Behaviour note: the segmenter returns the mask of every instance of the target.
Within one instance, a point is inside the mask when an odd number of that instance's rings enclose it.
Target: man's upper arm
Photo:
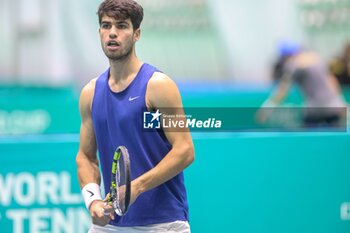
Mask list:
[[[87,156],[91,159],[95,159],[96,155],[97,146],[96,145],[95,137],[91,113],[91,105],[94,92],[94,86],[95,84],[94,80],[88,83],[82,90],[80,97],[79,104],[80,113],[81,117],[80,140],[79,152],[80,152]]]
[[[159,109],[162,114],[171,115],[182,115],[184,116],[184,112],[180,93],[175,82],[163,73],[155,73],[150,80],[147,88],[146,97],[146,104],[149,109]],[[188,129],[174,130],[165,130],[165,134],[168,140],[173,146],[182,143],[188,144],[193,147],[191,136]],[[183,121],[185,119],[183,116]],[[179,120],[181,118],[176,118]]]
[[[147,108],[182,108],[181,97],[179,91],[175,82],[166,75],[162,73],[156,72],[152,77],[149,82],[147,88],[146,96]]]

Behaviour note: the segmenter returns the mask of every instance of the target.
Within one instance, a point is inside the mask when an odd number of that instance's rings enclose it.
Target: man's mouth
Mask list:
[[[118,42],[114,41],[110,41],[108,42],[107,43],[107,47],[110,48],[116,48],[120,46],[120,44]]]

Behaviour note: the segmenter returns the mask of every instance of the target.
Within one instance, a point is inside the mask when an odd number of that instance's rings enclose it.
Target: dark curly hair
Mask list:
[[[104,0],[100,5],[97,13],[99,18],[99,22],[101,25],[102,17],[105,15],[112,17],[119,20],[124,20],[130,18],[134,30],[139,28],[141,23],[143,19],[143,10],[142,6],[138,4],[138,3],[132,0]]]

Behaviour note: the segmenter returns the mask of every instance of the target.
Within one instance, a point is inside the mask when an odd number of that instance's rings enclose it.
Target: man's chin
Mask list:
[[[106,57],[107,56],[109,60],[116,61],[121,61],[126,60],[130,57],[131,53],[121,54],[114,54],[106,53]]]

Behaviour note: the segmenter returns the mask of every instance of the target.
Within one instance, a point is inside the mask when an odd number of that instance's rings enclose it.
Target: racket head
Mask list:
[[[130,168],[130,162],[128,150],[125,146],[119,146],[116,150],[114,154],[112,166],[111,182],[110,191],[110,196],[108,200],[108,204],[112,205],[117,215],[121,216],[125,215],[128,209],[130,201],[131,191]]]

